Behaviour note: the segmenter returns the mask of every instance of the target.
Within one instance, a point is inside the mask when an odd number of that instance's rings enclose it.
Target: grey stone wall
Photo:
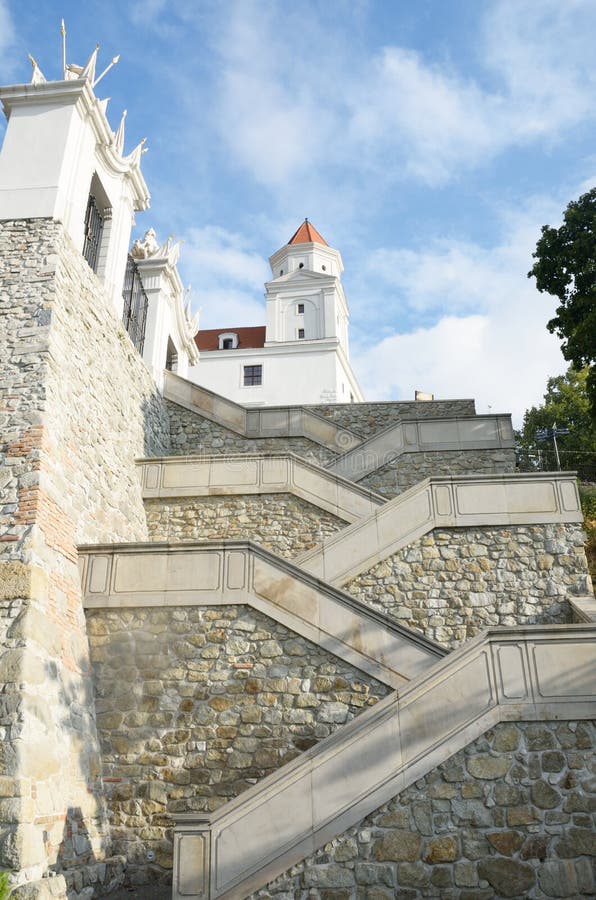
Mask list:
[[[166,402],[170,420],[170,451],[172,455],[259,453],[291,452],[323,467],[338,457],[334,452],[309,439],[298,437],[245,438],[222,426],[216,424],[196,413],[170,401]]]
[[[515,451],[506,449],[482,450],[418,452],[403,454],[394,461],[378,468],[360,481],[361,485],[377,491],[387,498],[391,498],[403,492],[422,480],[433,475],[507,474],[515,471]]]
[[[136,609],[88,611],[87,621],[96,690],[97,721],[101,740],[104,778],[115,850],[126,854],[133,883],[165,879],[172,864],[170,813],[192,810],[212,810],[325,737],[387,693],[388,688],[254,610],[239,605],[211,608]],[[156,866],[147,865],[146,853],[150,848],[156,852]]]
[[[327,536],[345,527],[348,523],[291,494],[261,494],[255,495],[214,496],[183,499],[150,500],[145,502],[145,507],[150,540],[170,541],[225,539],[241,539],[254,541],[282,556],[290,558],[313,547]]]
[[[3,403],[0,413],[0,600],[8,614],[0,664],[0,679],[4,699],[1,738],[2,775],[10,780],[10,801],[0,804],[0,864],[18,872],[20,879],[32,883],[48,870],[77,866],[80,872],[105,859],[108,843],[89,670],[89,660],[75,545],[83,541],[123,540],[146,537],[146,524],[134,456],[168,451],[168,422],[147,369],[135,352],[99,282],[57,223],[43,220],[0,222],[0,381]]]
[[[578,525],[544,525],[435,530],[349,582],[344,589],[359,599],[447,646],[456,646],[489,625],[516,625],[546,623],[564,623],[572,621],[567,595],[588,593],[588,571],[583,542],[584,534]]]
[[[585,722],[500,724],[393,799],[250,898],[327,900],[418,900],[425,897],[446,900],[492,900],[498,898],[526,898],[530,900],[557,898],[586,898],[596,896],[593,865],[596,854],[594,761],[595,723]]]
[[[428,402],[402,401],[378,402],[370,402],[351,404],[332,404],[306,407],[313,412],[332,420],[338,425],[352,430],[363,437],[368,438],[403,420],[412,419],[443,418],[457,416],[475,416],[475,402],[469,398],[461,400],[444,400]]]

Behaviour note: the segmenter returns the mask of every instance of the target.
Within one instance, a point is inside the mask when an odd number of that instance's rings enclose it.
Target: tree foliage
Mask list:
[[[561,338],[563,355],[578,369],[588,366],[586,387],[593,417],[596,417],[596,305],[596,188],[569,203],[564,213],[563,224],[559,229],[544,225],[533,256],[536,261],[527,276],[536,278],[536,285],[539,291],[548,293],[558,298],[560,302],[555,315],[547,324],[547,329]]]
[[[587,391],[588,367],[578,370],[571,366],[564,375],[549,378],[543,404],[526,411],[520,436],[520,448],[537,464],[539,455],[544,469],[556,469],[556,460],[552,441],[542,443],[536,442],[536,432],[541,429],[550,428],[556,423],[557,427],[569,429],[569,434],[557,438],[562,468],[577,470],[581,478],[588,481],[596,481],[596,424],[592,418]]]

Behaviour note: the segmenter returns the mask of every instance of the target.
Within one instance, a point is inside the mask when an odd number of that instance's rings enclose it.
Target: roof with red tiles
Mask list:
[[[325,246],[329,246],[325,240],[313,225],[306,218],[305,220],[290,239],[288,244],[297,244],[313,242],[319,243]]]
[[[195,342],[200,351],[215,351],[219,349],[219,336],[222,334],[238,334],[238,349],[261,348],[265,345],[266,326],[254,326],[252,327],[226,328],[199,330],[195,337]]]

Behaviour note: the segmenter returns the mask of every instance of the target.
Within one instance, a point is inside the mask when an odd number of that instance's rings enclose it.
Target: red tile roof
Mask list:
[[[238,334],[238,349],[258,348],[263,347],[265,342],[266,326],[252,326],[254,327],[224,328],[199,330],[195,337],[195,341],[200,351],[213,351],[219,349],[219,336],[222,334]]]
[[[288,244],[297,244],[313,242],[319,243],[325,246],[329,246],[325,240],[313,225],[306,218],[305,220],[290,239]]]

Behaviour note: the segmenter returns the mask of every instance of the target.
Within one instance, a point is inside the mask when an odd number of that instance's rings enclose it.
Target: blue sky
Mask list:
[[[101,45],[98,71],[118,52],[122,61],[98,87],[98,96],[111,96],[108,115],[114,128],[127,107],[127,151],[146,135],[149,148],[142,167],[152,195],[151,209],[137,217],[137,234],[153,225],[161,238],[172,232],[185,240],[179,267],[200,311],[202,328],[264,323],[263,283],[269,275],[267,258],[286,241],[306,215],[344,258],[344,283],[351,311],[352,362],[368,399],[411,399],[417,387],[441,397],[475,396],[479,411],[512,412],[518,422],[525,408],[541,399],[548,376],[566,369],[557,340],[544,329],[555,301],[537,293],[526,277],[541,224],[558,224],[566,203],[594,185],[596,171],[594,42],[596,35],[596,4],[591,0],[349,0],[302,0],[295,4],[260,0],[100,2],[25,4],[0,0],[0,77],[3,83],[27,81],[31,71],[25,54],[32,52],[48,79],[58,77],[60,61],[59,18],[67,19],[68,62],[85,62],[97,40]]]

